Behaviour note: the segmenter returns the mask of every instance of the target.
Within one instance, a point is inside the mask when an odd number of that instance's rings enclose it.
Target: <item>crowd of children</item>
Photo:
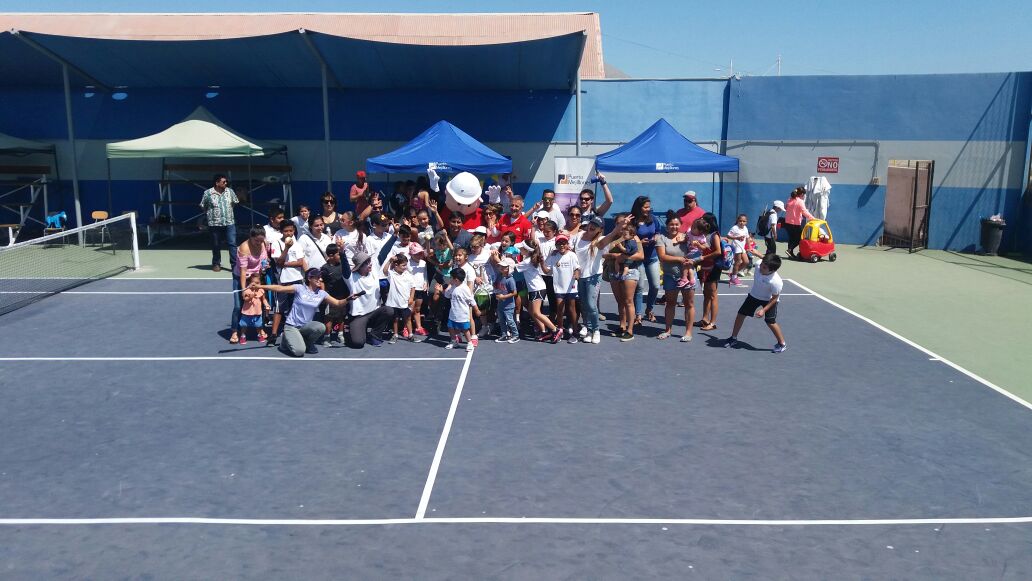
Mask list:
[[[712,255],[721,252],[720,237],[711,214],[684,228],[676,214],[668,213],[667,233],[645,243],[636,235],[635,214],[616,215],[614,230],[605,235],[603,216],[613,199],[603,179],[607,203],[595,207],[593,190],[584,189],[580,202],[563,215],[550,191],[524,214],[523,201],[507,184],[485,191],[482,224],[468,231],[458,213],[443,219],[437,208],[444,202],[426,181],[401,183],[389,198],[371,189],[362,176],[350,194],[354,204],[357,187],[361,210],[337,212],[335,195],[323,194],[321,214],[303,205],[290,220],[280,211],[271,212],[269,224],[257,233],[269,259],[256,272],[247,272],[240,299],[239,342],[245,344],[249,330],[255,330],[258,339],[295,356],[317,352],[318,346],[333,343],[359,348],[404,340],[423,341],[447,331],[444,348],[474,350],[482,338],[493,337],[496,343],[516,343],[522,340],[595,344],[600,343],[599,280],[610,280],[619,305],[619,339],[629,341],[642,318],[633,305],[645,246],[657,244],[666,297],[666,330],[658,338],[668,338],[678,297],[684,298],[687,322],[694,320],[693,290],[711,273]],[[777,339],[776,353],[787,347],[776,321],[780,258],[759,253],[743,213],[726,234],[733,253],[729,284],[742,287],[741,275],[754,274],[753,287],[740,310],[727,346],[734,346],[745,317],[763,317]],[[691,341],[691,324],[681,340]],[[712,321],[702,328],[715,329]]]

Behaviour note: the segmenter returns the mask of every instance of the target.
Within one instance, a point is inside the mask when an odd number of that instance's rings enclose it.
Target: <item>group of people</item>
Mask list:
[[[358,348],[402,340],[421,341],[447,331],[444,348],[474,350],[480,340],[492,336],[497,343],[515,343],[522,340],[598,344],[601,340],[599,301],[603,281],[609,283],[618,308],[615,336],[624,342],[634,340],[636,326],[656,321],[656,304],[664,306],[662,341],[673,337],[676,308],[683,304],[685,325],[679,341],[691,342],[693,328],[714,331],[719,310],[718,281],[729,270],[731,285],[743,286],[738,277],[759,265],[748,300],[742,306],[728,345],[733,346],[745,317],[763,317],[777,339],[776,353],[787,348],[776,320],[780,262],[769,239],[767,255],[758,253],[745,214],[722,236],[715,215],[700,208],[694,191],[685,193],[683,209],[656,216],[649,197],[638,196],[628,212],[613,215],[614,228],[606,234],[604,218],[614,202],[604,174],[597,177],[605,199],[597,204],[595,190],[585,188],[575,204],[563,212],[550,189],[544,190],[540,201],[525,209],[524,197],[515,194],[507,180],[484,194],[480,223],[469,229],[468,216],[444,208],[444,197],[426,180],[396,183],[395,194],[387,197],[371,188],[360,171],[348,197],[355,210],[339,211],[334,193],[323,193],[318,211],[301,205],[295,217],[273,209],[267,225],[253,227],[231,255],[235,304],[229,342],[244,344],[252,331],[257,339],[295,357],[317,352],[319,344],[336,343]],[[231,215],[234,196],[220,175],[201,201],[210,218]],[[773,227],[763,235],[776,237],[782,204],[775,201]],[[213,267],[218,265],[218,237],[231,237],[214,232]],[[696,319],[695,292],[703,292],[702,311]]]

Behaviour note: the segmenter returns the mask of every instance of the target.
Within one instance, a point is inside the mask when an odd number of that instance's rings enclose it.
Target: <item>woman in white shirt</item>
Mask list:
[[[578,257],[581,268],[577,286],[581,315],[584,322],[582,335],[584,343],[600,344],[599,315],[599,307],[598,303],[603,261],[607,246],[620,236],[620,228],[617,228],[607,236],[603,236],[604,220],[596,215],[588,221],[585,230],[573,238],[573,248]]]
[[[352,318],[349,324],[348,346],[360,350],[367,343],[375,347],[381,346],[383,342],[380,338],[387,326],[392,321],[393,309],[379,304],[380,285],[378,276],[373,271],[372,258],[367,252],[358,251],[354,256],[355,265],[354,269],[349,268],[346,262],[342,263],[343,275],[349,278],[349,286],[351,290],[350,313]]]

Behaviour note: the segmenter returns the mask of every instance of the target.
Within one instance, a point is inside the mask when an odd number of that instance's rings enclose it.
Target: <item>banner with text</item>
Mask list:
[[[581,190],[585,188],[593,189],[595,157],[554,157],[554,189],[556,193],[556,201],[564,211],[571,206],[576,204]]]

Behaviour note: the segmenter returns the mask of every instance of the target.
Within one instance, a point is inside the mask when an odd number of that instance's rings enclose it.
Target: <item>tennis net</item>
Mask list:
[[[129,270],[140,267],[137,243],[135,213],[121,216],[0,248],[0,316],[28,305],[42,298]]]

